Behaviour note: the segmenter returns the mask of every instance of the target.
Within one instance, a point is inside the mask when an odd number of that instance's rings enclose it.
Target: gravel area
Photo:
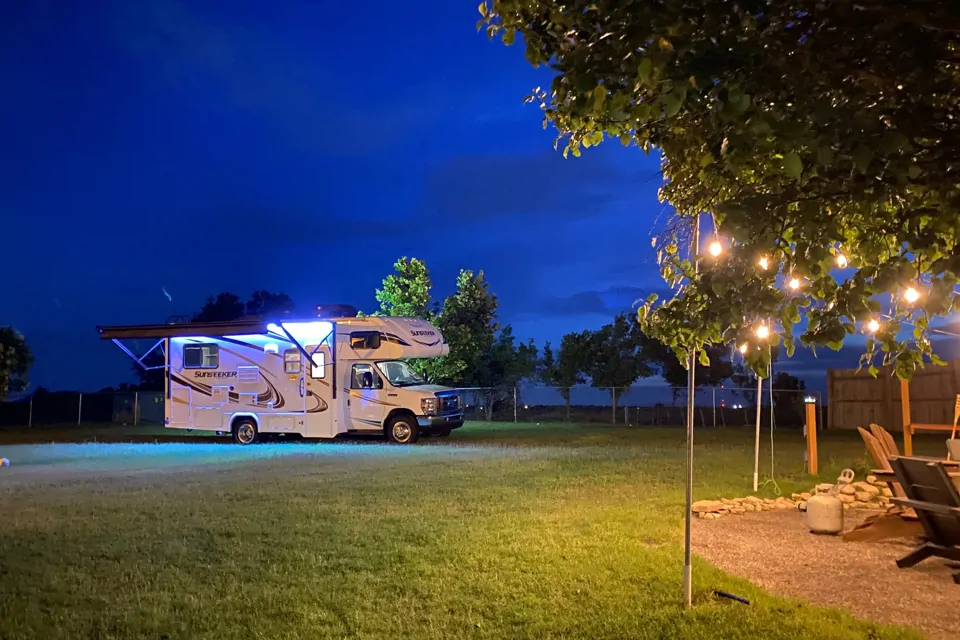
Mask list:
[[[768,511],[694,522],[693,536],[694,552],[725,571],[745,578],[771,592],[821,605],[844,608],[862,619],[916,627],[932,638],[960,638],[960,585],[954,584],[951,570],[946,561],[931,558],[909,569],[897,569],[894,560],[907,554],[915,546],[912,540],[897,540],[871,543],[843,541],[840,536],[822,536],[809,533],[801,514],[795,511]],[[845,529],[852,529],[864,515],[845,513]]]

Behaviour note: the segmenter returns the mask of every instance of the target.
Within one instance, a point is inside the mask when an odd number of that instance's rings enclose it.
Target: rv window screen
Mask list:
[[[219,349],[217,344],[188,344],[184,345],[182,354],[183,360],[183,367],[186,369],[217,368],[219,363]]]
[[[298,374],[301,370],[301,355],[297,349],[291,349],[284,352],[284,372],[287,374]]]
[[[312,355],[312,359],[311,378],[325,378],[325,352],[317,352]]]
[[[350,344],[353,349],[377,349],[380,347],[381,337],[379,332],[373,331],[360,331],[350,333]]]

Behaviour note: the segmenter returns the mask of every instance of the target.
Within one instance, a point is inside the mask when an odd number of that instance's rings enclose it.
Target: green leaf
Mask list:
[[[607,90],[605,86],[601,85],[594,90],[593,94],[594,110],[597,111],[602,111],[607,98]]]
[[[784,169],[787,175],[794,179],[799,181],[801,178],[803,169],[801,160],[798,154],[791,151],[784,155],[783,161]]]
[[[864,145],[860,145],[853,153],[853,160],[855,168],[861,173],[866,173],[873,158],[873,153],[869,148]]]
[[[508,27],[505,28],[503,33],[502,40],[504,45],[509,46],[513,45],[515,41],[516,32],[514,28]]]
[[[875,366],[871,364],[868,369],[869,374],[873,377],[876,378],[879,372],[879,369]]]
[[[652,60],[648,57],[642,59],[638,67],[638,74],[641,81],[645,84],[650,84],[652,69]]]
[[[712,154],[708,153],[702,156],[700,160],[700,165],[703,169],[713,163],[714,159]]]
[[[487,18],[488,14],[488,10],[486,4],[486,2],[481,2],[478,7],[479,12],[483,18]]]
[[[687,91],[685,85],[676,86],[667,94],[663,98],[666,110],[666,116],[671,117],[677,115],[683,105]]]
[[[706,350],[701,350],[699,354],[699,363],[705,367],[709,367],[711,362],[708,354]]]
[[[826,167],[832,164],[834,156],[833,150],[827,145],[821,145],[817,150],[817,160],[819,165]]]

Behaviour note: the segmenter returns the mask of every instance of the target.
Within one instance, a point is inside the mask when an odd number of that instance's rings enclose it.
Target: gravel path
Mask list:
[[[912,549],[912,541],[904,540],[875,543],[845,542],[838,536],[821,536],[810,534],[806,529],[801,515],[795,511],[768,511],[694,522],[694,552],[725,571],[740,576],[773,593],[805,600],[815,604],[845,608],[859,618],[919,628],[931,638],[957,638],[960,633],[960,586],[952,582],[952,570],[944,560],[928,559],[909,569],[898,569],[894,562]],[[850,529],[858,522],[845,512],[845,528]]]

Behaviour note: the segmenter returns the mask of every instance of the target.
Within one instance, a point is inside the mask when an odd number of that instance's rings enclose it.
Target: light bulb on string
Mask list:
[[[836,263],[839,268],[846,268],[848,264],[848,261],[845,255],[839,252],[836,256]]]
[[[876,333],[880,328],[880,324],[878,320],[874,318],[874,319],[869,320],[866,326],[867,330],[872,333]]]
[[[749,344],[745,343],[740,345],[739,350],[741,354],[746,354],[748,349],[748,345]]]
[[[723,245],[717,240],[713,240],[709,245],[708,250],[711,256],[718,257],[722,254],[723,250]]]
[[[762,340],[768,339],[769,335],[769,328],[765,325],[761,324],[756,328],[755,333],[756,337]]]
[[[919,300],[920,296],[920,292],[916,288],[912,287],[908,287],[904,292],[903,296],[906,301],[911,304],[915,303]]]
[[[759,259],[758,263],[761,269],[766,271],[769,267],[769,262],[768,258],[764,256]]]
[[[793,290],[797,290],[799,289],[801,284],[799,279],[794,277],[790,280],[788,284],[789,288]]]

